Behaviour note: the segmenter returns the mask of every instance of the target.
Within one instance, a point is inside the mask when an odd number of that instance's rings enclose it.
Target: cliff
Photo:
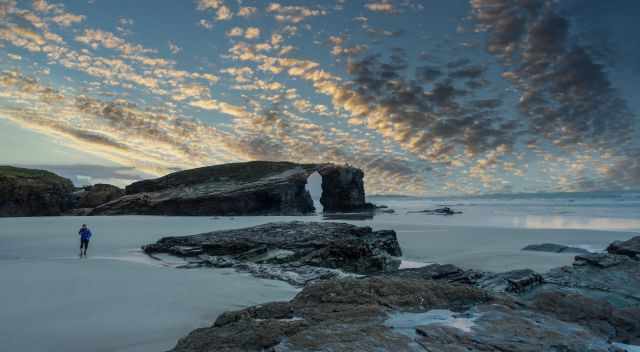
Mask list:
[[[285,162],[254,161],[211,166],[175,172],[158,178],[136,182],[123,189],[110,185],[100,184],[76,190],[70,181],[47,171],[23,169],[8,166],[0,168],[0,216],[85,215],[184,215],[193,216],[280,215],[303,215],[315,212],[312,198],[306,188],[307,178],[316,171],[322,176],[322,192],[321,202],[325,212],[355,212],[373,210],[374,206],[365,202],[364,177],[362,170],[347,165],[321,164],[301,164]]]
[[[6,166],[0,166],[0,216],[5,217],[30,216],[51,216],[60,215],[73,206],[72,194],[74,187],[71,181],[47,171]]]

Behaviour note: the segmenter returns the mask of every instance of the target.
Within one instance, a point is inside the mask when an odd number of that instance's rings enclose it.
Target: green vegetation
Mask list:
[[[45,170],[33,169],[21,168],[10,166],[4,166],[0,165],[0,176],[24,177],[39,178],[54,177],[59,178],[61,177],[51,172]]]
[[[5,165],[0,165],[0,178],[9,179],[35,179],[39,180],[43,182],[52,183],[62,183],[69,187],[73,187],[71,181],[54,173],[45,170],[33,169],[22,168]]]

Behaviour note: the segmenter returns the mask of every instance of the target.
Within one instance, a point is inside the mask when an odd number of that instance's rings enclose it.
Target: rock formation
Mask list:
[[[75,208],[94,208],[105,203],[115,200],[125,195],[125,191],[118,187],[108,184],[97,184],[84,187],[81,192],[76,192],[77,199],[74,205]]]
[[[530,270],[519,270],[503,273],[487,273],[461,269],[452,265],[431,265],[420,268],[378,273],[364,277],[343,277],[309,283],[292,301],[268,303],[220,315],[212,326],[195,330],[180,340],[172,351],[179,352],[222,351],[421,351],[444,352],[473,351],[558,351],[571,352],[588,351],[617,352],[630,351],[640,343],[640,259],[634,254],[601,253],[578,255],[573,266],[555,269],[545,274],[538,274]],[[613,244],[612,251],[633,246],[637,239]]]
[[[525,246],[522,250],[527,251],[536,251],[556,253],[574,253],[585,254],[590,253],[589,251],[581,248],[568,246],[559,244],[547,243],[542,244],[534,244]]]
[[[323,222],[289,222],[287,223],[271,223],[242,229],[219,231],[183,237],[166,237],[153,244],[144,246],[143,250],[152,257],[159,258],[158,254],[164,253],[187,258],[184,267],[204,266],[223,267],[233,267],[239,270],[250,272],[256,276],[283,280],[295,285],[303,285],[311,281],[333,277],[344,276],[343,272],[362,274],[393,271],[398,269],[400,262],[396,257],[402,254],[394,231],[373,231],[368,227],[358,227],[351,224]]]
[[[608,246],[607,252],[614,254],[624,255],[632,257],[636,256],[640,256],[640,236],[636,236],[626,241],[615,241]]]
[[[89,215],[118,215],[131,214],[154,215],[298,215],[314,212],[313,201],[305,187],[309,176],[316,171],[322,176],[323,195],[321,201],[326,212],[360,211],[373,208],[371,204],[366,203],[363,184],[363,172],[357,168],[327,164],[298,164],[286,162],[274,162],[257,161],[252,162],[218,165],[176,172],[156,179],[140,181],[126,187],[126,195],[118,199],[96,207]]]
[[[374,206],[365,202],[364,178],[364,174],[362,170],[348,166],[337,166],[329,164],[321,166],[317,169],[318,173],[322,176],[322,195],[320,201],[325,212],[349,212],[365,210],[373,210]]]
[[[0,166],[0,216],[6,217],[27,216],[51,216],[60,215],[72,207],[72,194],[74,187],[71,181],[47,171],[12,167],[8,166]]]

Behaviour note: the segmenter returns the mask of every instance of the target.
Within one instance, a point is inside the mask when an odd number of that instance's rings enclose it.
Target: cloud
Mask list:
[[[266,9],[267,13],[274,13],[276,21],[283,22],[298,23],[310,17],[327,15],[325,10],[311,8],[303,6],[288,6],[273,2],[268,5]]]
[[[224,2],[221,0],[198,0],[197,3],[197,9],[203,11],[203,10],[212,9],[217,9],[222,6],[223,6]]]
[[[217,10],[216,15],[216,19],[219,21],[223,21],[230,20],[233,16],[233,14],[228,6],[220,6]]]
[[[240,7],[237,13],[237,16],[244,17],[249,17],[257,13],[257,8],[253,7]]]
[[[501,59],[505,66],[512,69],[504,75],[521,90],[519,109],[528,120],[531,133],[543,136],[558,146],[573,145],[586,142],[595,147],[613,147],[626,143],[629,139],[628,133],[633,118],[628,108],[610,82],[604,66],[593,59],[586,48],[570,39],[570,21],[555,11],[552,3],[541,0],[518,2],[503,0],[471,0],[475,16],[481,30],[488,32],[487,50]]]
[[[75,41],[91,46],[94,50],[101,46],[105,48],[117,50],[126,55],[133,54],[154,52],[155,50],[145,48],[141,45],[137,44],[132,44],[110,32],[99,30],[86,29],[82,34],[75,37]]]
[[[260,29],[255,27],[248,27],[245,31],[245,38],[248,39],[254,39],[259,37],[260,35]]]
[[[57,24],[64,27],[68,27],[76,23],[78,23],[84,21],[86,17],[82,15],[76,15],[68,13],[64,13],[53,17],[52,21]]]
[[[374,2],[368,3],[364,6],[370,11],[388,13],[392,13],[394,12],[394,8],[392,4],[386,1],[381,1],[383,2]]]
[[[63,164],[59,165],[53,164],[31,164],[29,165],[19,165],[22,167],[47,170],[55,173],[63,177],[69,178],[75,185],[81,186],[86,184],[107,183],[122,187],[138,180],[152,177],[153,175],[143,173],[132,167],[118,166],[110,166],[83,164]]]
[[[175,42],[171,41],[168,42],[169,49],[172,54],[176,55],[182,51],[182,48],[178,46]]]
[[[226,35],[230,37],[238,37],[243,35],[244,31],[244,29],[240,27],[234,27],[232,28],[226,32]]]

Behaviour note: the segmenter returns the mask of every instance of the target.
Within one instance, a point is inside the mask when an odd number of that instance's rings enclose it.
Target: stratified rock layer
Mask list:
[[[640,256],[640,236],[636,236],[626,241],[616,241],[610,244],[607,249],[608,253],[615,254],[630,256],[631,257]]]
[[[398,269],[400,262],[396,257],[402,254],[394,231],[387,230],[375,231],[368,227],[358,227],[351,224],[323,222],[289,222],[285,223],[273,223],[242,229],[219,231],[184,237],[167,237],[142,248],[146,253],[156,257],[160,252],[190,258],[187,267],[198,266],[231,267],[250,272],[257,276],[280,279],[295,284],[303,284],[316,279],[339,276],[334,268],[345,272],[361,274],[394,271]]]
[[[379,273],[374,276],[325,280],[309,284],[292,301],[269,303],[222,314],[212,326],[196,330],[180,340],[172,351],[181,352],[225,351],[414,351],[447,352],[478,351],[513,352],[561,351],[566,352],[624,352],[627,345],[640,345],[640,262],[636,256],[602,253],[578,255],[574,265],[539,274],[529,270],[517,270],[504,273],[487,273],[461,269],[452,265],[431,265],[421,268]]]
[[[323,195],[321,201],[325,211],[354,211],[372,208],[365,201],[362,171],[353,167],[328,164],[298,164],[286,162],[272,162],[257,161],[253,162],[219,165],[177,172],[156,179],[140,181],[126,187],[126,196],[94,208],[90,215],[140,214],[145,215],[297,215],[311,213],[315,210],[310,194],[306,189],[307,179],[315,171],[319,172],[323,179]]]
[[[0,166],[0,216],[6,217],[23,216],[53,216],[61,214],[72,207],[72,194],[74,187],[71,181],[47,171],[19,168],[7,166]]]

